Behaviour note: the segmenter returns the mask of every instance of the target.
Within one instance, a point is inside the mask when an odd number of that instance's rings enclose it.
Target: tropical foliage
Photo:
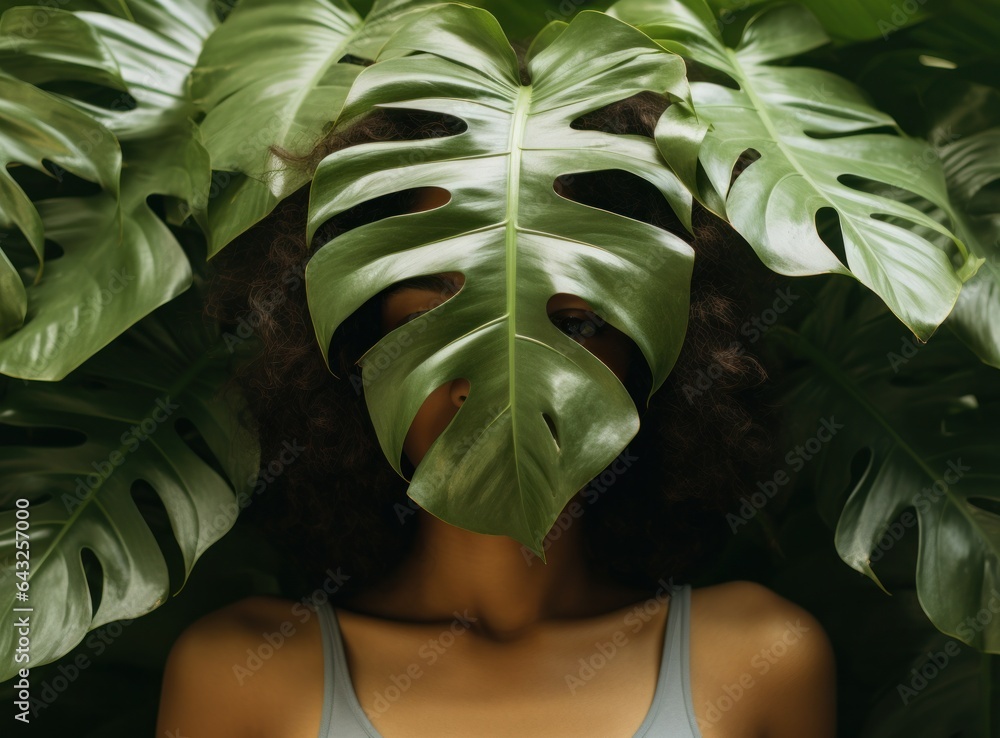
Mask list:
[[[558,175],[622,169],[655,185],[687,225],[693,199],[727,220],[801,301],[781,317],[763,307],[759,349],[784,369],[791,492],[737,514],[731,548],[706,581],[738,577],[759,579],[814,610],[833,635],[841,666],[844,735],[987,735],[1000,721],[1000,437],[1000,92],[997,87],[1000,4],[989,2],[658,0],[440,3],[429,0],[242,0],[231,7],[200,0],[68,0],[55,5],[0,2],[0,397],[0,624],[7,633],[29,605],[32,683],[92,651],[92,637],[133,619],[91,673],[112,684],[111,657],[157,674],[171,634],[235,590],[280,592],[275,561],[250,554],[262,544],[242,530],[237,516],[260,468],[259,448],[236,422],[242,399],[218,392],[235,359],[226,340],[199,319],[206,262],[296,190],[310,184],[308,239],[332,216],[374,197],[412,187],[439,187],[451,195],[439,209],[378,220],[320,245],[304,276],[319,349],[365,300],[406,277],[457,269],[468,279],[457,296],[389,334],[363,357],[365,396],[385,457],[397,470],[405,431],[426,394],[451,376],[470,378],[470,399],[415,472],[408,493],[423,507],[463,528],[511,536],[536,551],[567,499],[618,454],[639,428],[633,403],[607,367],[548,323],[544,303],[556,292],[579,294],[638,344],[651,369],[654,393],[668,376],[684,338],[693,252],[683,240],[652,226],[562,198],[551,187]],[[311,178],[272,154],[272,146],[299,154],[377,106],[447,113],[463,122],[463,132],[436,140],[365,143],[327,156]],[[647,89],[671,96],[653,139],[574,128],[577,117]],[[139,692],[136,711],[93,727],[130,736],[147,724],[157,694]],[[17,641],[3,641],[0,677],[10,685],[20,666]],[[35,713],[84,693],[89,676],[36,702]],[[528,41],[529,85],[522,82],[511,40]],[[387,366],[373,360],[390,344],[409,347]],[[864,621],[884,637],[870,640],[856,634]],[[752,161],[735,181],[731,172],[742,157]],[[818,428],[835,429],[812,452]]]

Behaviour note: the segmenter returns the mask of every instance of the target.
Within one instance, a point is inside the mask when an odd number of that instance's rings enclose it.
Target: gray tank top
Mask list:
[[[675,589],[671,597],[659,674],[652,704],[634,738],[702,738],[694,715],[689,678],[689,619],[691,586],[687,583]],[[318,738],[382,738],[364,712],[356,696],[348,669],[338,619],[332,605],[328,602],[318,608],[324,657],[324,701]]]

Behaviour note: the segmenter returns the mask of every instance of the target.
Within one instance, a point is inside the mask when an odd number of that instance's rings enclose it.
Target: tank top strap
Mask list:
[[[317,607],[322,637],[324,675],[322,716],[318,738],[383,738],[366,727],[367,719],[363,714],[355,696],[346,662],[346,655],[338,620],[331,604],[329,601]]]
[[[674,588],[670,601],[665,636],[663,661],[661,665],[662,675],[665,679],[665,688],[658,693],[656,702],[650,707],[654,718],[647,732],[638,734],[634,738],[661,736],[701,738],[701,734],[694,714],[690,681],[690,658],[689,654],[690,628],[691,584],[684,584]]]

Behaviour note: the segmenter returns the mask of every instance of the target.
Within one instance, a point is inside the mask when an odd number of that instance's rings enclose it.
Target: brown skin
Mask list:
[[[422,510],[414,552],[391,578],[337,608],[355,692],[370,721],[385,738],[418,738],[447,735],[632,737],[649,710],[658,676],[669,601],[650,600],[648,593],[593,580],[583,566],[581,526],[571,526],[547,549],[547,565],[525,557],[520,543],[508,537],[475,533],[450,525]],[[690,642],[692,702],[702,738],[832,738],[835,734],[835,667],[831,645],[819,622],[805,610],[756,583],[736,581],[693,591]],[[200,618],[181,635],[170,653],[163,683],[157,737],[222,738],[254,736],[316,738],[322,716],[324,673],[319,624],[315,615],[301,604],[272,596],[249,597]],[[472,391],[466,379],[454,379],[431,393],[414,417],[403,450],[415,467]],[[628,374],[631,339],[601,320],[597,334],[579,340],[623,381]],[[442,296],[426,290],[404,290],[391,295],[383,309],[383,335],[409,315],[439,305]],[[561,293],[548,301],[548,315],[557,325],[578,324],[594,317],[584,299]],[[617,632],[620,645],[606,666],[572,690],[566,675],[581,676],[579,659],[596,653],[596,644],[613,642]],[[247,671],[248,650],[259,651],[264,635],[284,632],[283,642],[259,669]],[[476,620],[441,651],[429,646],[454,624],[456,611]],[[399,699],[384,704],[375,701],[406,671],[420,670]],[[447,201],[441,190],[430,190],[418,209],[437,207]],[[445,273],[461,288],[463,274]]]

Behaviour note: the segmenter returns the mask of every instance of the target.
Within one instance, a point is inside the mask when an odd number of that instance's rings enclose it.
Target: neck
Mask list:
[[[352,599],[349,606],[376,616],[419,621],[444,621],[462,617],[474,622],[473,628],[485,636],[498,641],[514,639],[542,621],[553,619],[594,617],[635,602],[646,594],[633,589],[596,581],[588,574],[583,557],[582,526],[577,518],[546,549],[546,564],[517,541],[506,536],[481,534],[455,527],[420,509],[416,538],[412,552],[389,579]]]

